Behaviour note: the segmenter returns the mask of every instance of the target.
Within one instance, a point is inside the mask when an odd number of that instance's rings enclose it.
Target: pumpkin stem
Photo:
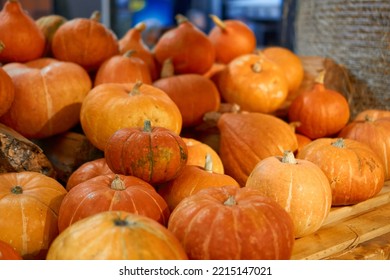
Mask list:
[[[226,25],[218,16],[211,14],[209,16],[212,20],[218,27],[222,29],[223,33],[226,29]]]
[[[11,193],[16,194],[22,194],[23,192],[23,188],[20,186],[17,185],[15,186],[11,189]]]
[[[178,25],[182,24],[183,23],[188,21],[188,18],[181,14],[177,14],[175,17],[177,24]]]
[[[146,24],[144,22],[140,22],[134,26],[134,29],[140,32],[143,32],[146,28]]]
[[[367,114],[364,116],[364,120],[367,122],[373,122],[374,120],[375,119],[371,116]]]
[[[137,80],[129,94],[130,95],[135,96],[133,95],[138,95],[140,94],[140,90],[139,90],[143,83],[141,82],[143,81]]]
[[[230,195],[229,196],[228,198],[223,204],[227,206],[232,206],[237,204],[235,199],[234,196]]]
[[[90,21],[91,20],[98,22],[101,20],[101,12],[97,10],[95,12],[94,10],[90,17]]]
[[[296,160],[292,151],[288,150],[289,151],[284,151],[284,153],[281,161],[283,162],[281,163],[296,164],[297,164],[297,160]]]
[[[251,67],[253,72],[258,73],[260,73],[262,70],[262,65],[261,61],[259,61],[253,64],[252,65]]]
[[[173,63],[172,58],[166,58],[168,59],[164,60],[161,70],[160,76],[161,78],[165,78],[174,76],[174,67]]]
[[[5,48],[5,46],[4,42],[0,41],[0,54]]]
[[[325,77],[326,71],[325,69],[321,71],[320,72],[315,79],[315,82],[319,84],[324,84]]]
[[[117,226],[126,226],[128,225],[128,221],[127,220],[118,218],[119,219],[115,219],[114,222],[114,224]]]
[[[338,138],[336,141],[331,144],[333,146],[339,148],[345,148],[345,142],[343,138]]]
[[[115,177],[111,183],[111,189],[116,190],[125,190],[126,188],[124,184],[123,180],[120,179],[119,175],[116,174]]]
[[[208,152],[205,157],[205,165],[204,167],[205,171],[212,173],[213,169],[213,162],[210,154]]]
[[[127,50],[123,55],[125,57],[129,58],[130,57],[138,51],[132,49],[131,50]]]
[[[144,126],[143,130],[144,132],[148,132],[148,133],[152,132],[152,128],[150,120],[145,120],[144,122]]]

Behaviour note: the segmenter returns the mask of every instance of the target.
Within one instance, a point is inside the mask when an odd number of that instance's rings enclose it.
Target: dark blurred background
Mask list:
[[[214,14],[223,19],[240,19],[250,26],[256,35],[259,48],[271,45],[283,46],[293,50],[294,29],[293,25],[295,5],[296,0],[178,0],[20,0],[21,4],[31,15],[35,19],[48,14],[58,14],[70,19],[78,17],[89,17],[94,10],[100,10],[103,16],[101,21],[116,33],[119,38],[129,29],[142,20],[148,25],[143,35],[146,42],[151,48],[162,33],[176,25],[174,18],[176,14],[180,13],[186,16],[204,32],[208,32],[214,25],[208,14]],[[0,0],[2,7],[6,0]]]

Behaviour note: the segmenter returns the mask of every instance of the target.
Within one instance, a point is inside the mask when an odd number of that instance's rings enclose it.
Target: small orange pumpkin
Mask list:
[[[15,91],[13,83],[11,77],[7,74],[6,70],[5,72],[1,66],[0,69],[0,117],[6,113],[9,109],[11,105],[14,100],[15,95],[14,91]]]
[[[390,118],[390,110],[371,109],[366,109],[362,111],[355,116],[354,121],[363,121],[367,119],[374,121],[377,119],[382,118]]]
[[[68,19],[63,16],[55,14],[48,14],[50,15],[46,15],[39,18],[35,21],[40,30],[42,31],[46,39],[46,43],[45,50],[43,56],[48,57],[52,57],[53,55],[52,51],[52,47],[51,47],[54,34],[61,25],[67,21],[67,20]]]

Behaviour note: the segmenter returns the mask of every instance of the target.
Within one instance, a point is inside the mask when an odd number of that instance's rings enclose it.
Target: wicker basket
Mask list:
[[[300,55],[309,56],[318,56],[327,57],[346,67],[350,72],[355,81],[355,91],[347,93],[351,108],[352,115],[356,115],[360,110],[373,108],[390,110],[390,0],[310,0],[301,0],[297,2],[295,24],[295,52]]]

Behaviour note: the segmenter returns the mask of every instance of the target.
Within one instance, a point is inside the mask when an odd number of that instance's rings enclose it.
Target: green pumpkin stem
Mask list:
[[[145,120],[144,123],[143,131],[146,132],[151,133],[149,132],[153,132],[152,131],[151,121],[149,120]]]
[[[258,73],[260,73],[262,70],[262,63],[263,62],[259,61],[253,64],[252,65],[251,67],[253,72]]]
[[[281,161],[284,163],[293,164],[297,164],[297,160],[296,160],[292,151],[285,151],[284,153]]]
[[[111,183],[111,189],[121,191],[121,190],[125,190],[126,188],[124,182],[120,179],[119,175],[115,175],[115,177]]]
[[[0,41],[0,54],[5,48],[5,46],[4,42]]]
[[[139,95],[140,93],[140,88],[143,84],[142,81],[138,80],[137,80],[130,92],[129,95],[133,96],[135,95]]]
[[[132,49],[131,50],[127,50],[123,55],[123,56],[128,58],[132,56],[136,53],[136,50]]]
[[[182,24],[183,23],[188,21],[188,18],[181,14],[177,14],[175,17],[177,24],[178,25]]]
[[[146,25],[145,22],[139,22],[139,23],[135,25],[134,29],[140,32],[142,32],[146,29]]]
[[[11,189],[11,193],[16,194],[22,194],[23,192],[23,188],[21,186],[17,185],[15,186]]]
[[[213,162],[210,154],[208,152],[205,157],[205,165],[204,167],[205,171],[212,173],[213,171]]]
[[[101,17],[101,12],[97,10],[95,12],[94,10],[90,17],[90,21],[91,20],[98,22],[100,21]]]
[[[228,198],[223,204],[227,206],[232,206],[237,204],[235,199],[234,196],[230,195]]]
[[[168,58],[163,62],[160,73],[161,78],[165,78],[174,76],[174,65],[172,59],[173,58]]]
[[[333,146],[339,148],[345,148],[345,142],[343,138],[338,138],[336,141],[331,144]]]

